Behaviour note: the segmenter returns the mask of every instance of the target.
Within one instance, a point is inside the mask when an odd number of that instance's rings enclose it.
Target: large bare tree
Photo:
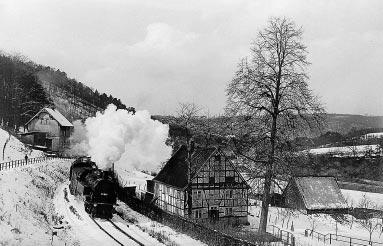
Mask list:
[[[296,26],[294,22],[285,18],[271,18],[265,28],[259,32],[251,47],[251,56],[242,60],[233,79],[229,84],[227,90],[227,112],[236,119],[233,129],[235,130],[234,141],[237,153],[250,164],[250,168],[258,170],[264,178],[263,198],[259,231],[264,233],[267,227],[268,209],[270,201],[270,187],[278,169],[286,167],[288,158],[283,153],[289,150],[288,141],[322,122],[323,108],[317,99],[308,87],[308,75],[306,69],[308,65],[306,47],[302,41],[303,30]],[[251,173],[257,173],[253,169]]]

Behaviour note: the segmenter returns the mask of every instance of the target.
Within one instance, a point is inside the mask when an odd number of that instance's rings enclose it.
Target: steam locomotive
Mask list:
[[[70,168],[70,183],[69,188],[71,194],[82,197],[84,201],[85,211],[93,217],[108,218],[112,218],[114,209],[113,205],[115,205],[117,200],[117,184],[112,171],[105,171],[98,168],[95,162],[91,161],[90,157],[80,157],[73,162]]]

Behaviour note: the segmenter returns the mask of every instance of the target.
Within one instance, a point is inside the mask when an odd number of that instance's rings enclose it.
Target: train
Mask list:
[[[97,167],[96,163],[92,161],[90,157],[83,156],[76,159],[71,165],[69,179],[70,180],[69,189],[71,194],[82,198],[84,202],[85,211],[93,217],[96,217],[108,219],[113,217],[114,207],[116,205],[117,199],[118,183],[116,180],[112,171],[108,171],[102,170]]]

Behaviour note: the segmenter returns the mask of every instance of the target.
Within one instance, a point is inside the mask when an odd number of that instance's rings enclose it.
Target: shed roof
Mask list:
[[[58,110],[49,108],[46,107],[46,108],[41,109],[38,113],[29,120],[25,125],[27,125],[28,124],[42,112],[46,112],[52,116],[61,126],[68,127],[73,127],[73,124],[68,121]]]
[[[342,194],[340,189],[334,177],[293,177],[295,183],[304,202],[306,209],[310,210],[335,209],[343,209],[348,207],[345,199]]]
[[[162,169],[158,174],[153,180],[168,184],[175,187],[182,188],[186,187],[188,183],[188,175],[187,152],[187,147],[183,145],[176,152],[168,161]],[[191,159],[191,178],[193,178],[198,171],[202,166],[217,149],[216,147],[204,148],[199,148],[197,147],[193,153]]]

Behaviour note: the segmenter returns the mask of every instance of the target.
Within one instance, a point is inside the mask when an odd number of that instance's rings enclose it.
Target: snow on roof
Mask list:
[[[297,186],[303,200],[305,204],[306,209],[310,210],[323,209],[335,209],[348,208],[347,203],[334,177],[295,177],[294,180]]]
[[[74,127],[73,126],[73,124],[68,121],[58,110],[49,108],[43,108],[62,126]]]
[[[32,120],[42,112],[44,111],[51,115],[61,126],[68,127],[73,127],[73,124],[68,121],[58,110],[49,108],[46,107],[41,110],[26,123],[25,125],[29,124]]]

